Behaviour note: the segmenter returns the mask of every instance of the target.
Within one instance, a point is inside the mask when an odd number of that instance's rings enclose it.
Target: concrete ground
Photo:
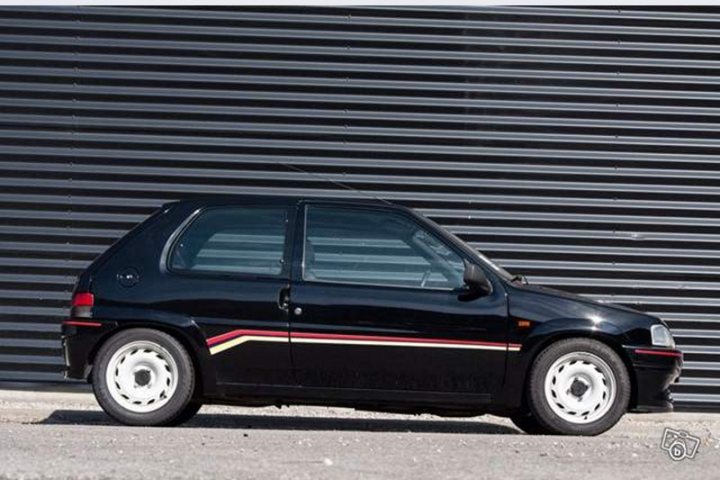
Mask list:
[[[255,409],[217,406],[204,407],[198,416],[185,426],[174,428],[134,428],[115,425],[101,412],[90,394],[47,391],[0,390],[0,479],[220,478],[301,478],[377,478],[410,479],[428,478],[559,479],[690,479],[719,478],[720,466],[720,414],[695,414],[627,415],[614,429],[598,437],[529,436],[518,431],[505,419],[489,416],[472,419],[442,419],[430,416],[405,416],[358,412],[352,410],[304,407]],[[675,462],[659,447],[665,427],[685,430],[701,439],[695,458]]]

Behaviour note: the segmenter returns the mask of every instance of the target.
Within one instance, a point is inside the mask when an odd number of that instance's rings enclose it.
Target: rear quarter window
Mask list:
[[[181,272],[229,273],[279,276],[283,268],[288,212],[285,207],[235,206],[214,208],[201,212],[182,233],[170,251],[168,264],[171,270]]]

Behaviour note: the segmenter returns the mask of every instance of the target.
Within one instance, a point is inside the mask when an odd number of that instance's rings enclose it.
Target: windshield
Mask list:
[[[448,230],[442,227],[432,220],[426,217],[423,217],[427,220],[450,236],[465,249],[467,253],[480,260],[483,264],[487,265],[491,268],[502,278],[507,281],[513,281],[517,277],[492,261],[476,249],[470,246],[456,235]]]

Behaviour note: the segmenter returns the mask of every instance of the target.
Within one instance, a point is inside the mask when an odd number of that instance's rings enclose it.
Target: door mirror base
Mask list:
[[[486,295],[492,293],[492,286],[490,282],[487,278],[484,272],[478,265],[466,261],[463,279],[468,288],[471,292]]]

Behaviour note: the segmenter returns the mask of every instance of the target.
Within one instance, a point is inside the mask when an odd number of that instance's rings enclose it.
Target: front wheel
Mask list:
[[[94,394],[103,410],[115,420],[128,425],[152,426],[175,425],[190,418],[200,407],[193,402],[195,387],[195,375],[192,361],[184,347],[170,335],[156,330],[139,328],[120,332],[108,340],[98,352],[92,374]]]
[[[629,375],[623,361],[609,346],[595,340],[582,338],[576,338],[558,341],[549,346],[539,354],[532,366],[528,388],[528,402],[532,414],[539,424],[550,433],[573,435],[597,435],[613,427],[626,411],[629,403],[631,388]]]

